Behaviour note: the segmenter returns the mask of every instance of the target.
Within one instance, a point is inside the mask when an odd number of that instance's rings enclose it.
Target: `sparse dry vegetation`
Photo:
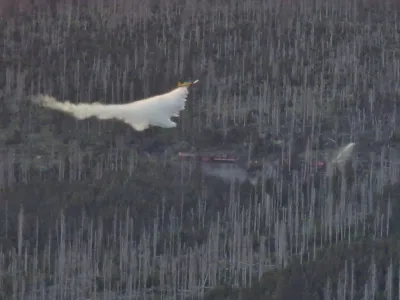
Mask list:
[[[368,1],[244,1],[136,1],[59,1],[47,6],[33,2],[31,9],[8,9],[6,0],[1,7],[0,86],[0,299],[276,299],[398,299],[400,295],[399,221],[400,208],[398,99],[400,72],[399,39],[399,16],[396,3]],[[31,105],[29,95],[44,93],[75,102],[123,103],[165,91],[181,79],[200,78],[202,82],[193,92],[175,130],[152,129],[140,134],[117,122],[92,120],[81,121]],[[266,142],[253,155],[277,154],[276,168],[266,169],[256,185],[224,182],[203,176],[197,164],[181,164],[175,161],[175,151],[192,148],[228,147],[237,150],[260,140]],[[311,165],[315,159],[328,156],[333,147],[327,145],[329,140],[357,143],[354,160],[343,169],[328,176]],[[286,170],[285,161],[290,161],[294,168]]]

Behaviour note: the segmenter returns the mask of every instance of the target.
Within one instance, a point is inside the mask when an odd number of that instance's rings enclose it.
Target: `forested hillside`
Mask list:
[[[397,2],[354,1],[253,1],[184,1],[135,1],[32,2],[27,6],[4,2],[0,9],[0,190],[0,299],[303,299],[398,299],[400,294],[399,236],[400,164],[399,90],[400,64],[399,12]],[[179,81],[200,78],[200,83],[191,89],[187,105],[174,129],[151,128],[137,133],[123,123],[93,119],[78,121],[69,116],[33,105],[29,96],[42,93],[73,102],[125,103],[167,91]],[[263,160],[264,167],[258,180],[228,183],[220,178],[206,176],[200,163],[182,163],[177,160],[177,151],[231,151]],[[344,169],[337,170],[329,177],[325,171],[315,170],[313,162],[321,157],[326,160],[336,148],[350,142],[356,142],[353,158]],[[273,155],[275,164],[267,171],[266,166]]]

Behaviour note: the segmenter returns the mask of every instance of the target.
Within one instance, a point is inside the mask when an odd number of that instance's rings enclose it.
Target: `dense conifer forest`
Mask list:
[[[400,147],[399,104],[400,55],[399,6],[395,1],[317,0],[287,1],[262,0],[70,1],[1,1],[0,9],[0,299],[208,299],[295,300],[322,299],[400,299],[400,181]],[[29,100],[32,95],[42,93],[73,102],[125,103],[167,91],[180,80],[200,79],[200,84],[191,90],[186,108],[174,129],[151,128],[139,133],[120,122],[93,119],[78,121],[69,116],[33,105]],[[257,171],[205,166],[200,163],[178,161],[177,152],[194,151],[230,151],[262,162]],[[328,162],[337,148],[351,142],[356,143],[351,159],[332,171],[316,168],[315,161]],[[242,180],[228,181],[223,176],[244,172]]]

